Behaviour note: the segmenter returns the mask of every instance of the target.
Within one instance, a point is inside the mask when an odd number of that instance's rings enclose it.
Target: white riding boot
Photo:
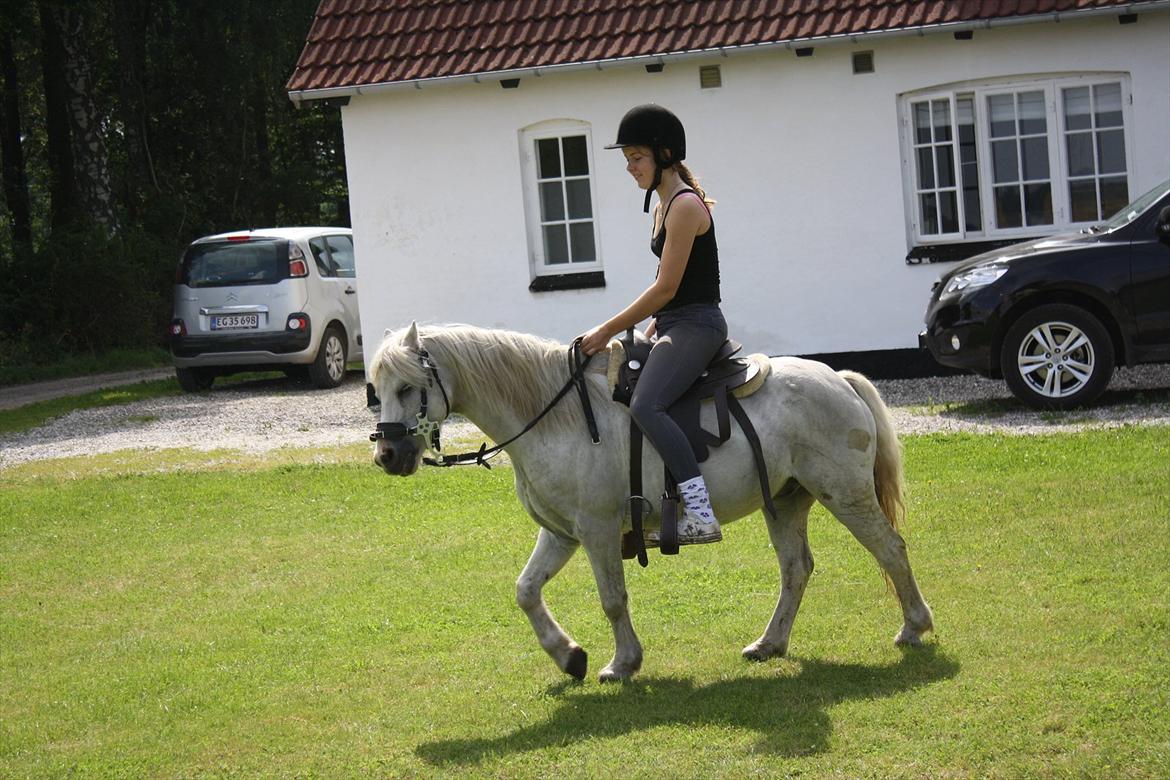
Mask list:
[[[678,521],[678,545],[711,543],[721,541],[722,537],[721,529],[712,509],[707,488],[703,477],[699,476],[677,485],[683,511]],[[660,532],[655,529],[646,533],[645,539],[648,544],[658,544],[660,540]]]

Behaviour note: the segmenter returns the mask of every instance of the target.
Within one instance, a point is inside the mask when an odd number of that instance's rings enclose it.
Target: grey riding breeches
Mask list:
[[[700,475],[700,470],[691,445],[680,428],[668,414],[667,409],[685,393],[706,368],[727,337],[727,325],[719,307],[714,304],[691,304],[660,313],[656,319],[657,340],[643,368],[630,403],[631,416],[662,458],[676,482],[684,482]]]

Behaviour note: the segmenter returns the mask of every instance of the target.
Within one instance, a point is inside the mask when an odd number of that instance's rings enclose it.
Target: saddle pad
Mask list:
[[[745,398],[757,392],[763,385],[769,376],[772,368],[769,356],[761,353],[756,353],[740,358],[749,363],[753,364],[748,373],[748,378],[745,383],[733,389],[733,394],[738,398]],[[609,394],[612,396],[619,380],[619,372],[626,359],[626,354],[624,346],[620,340],[615,339],[610,342],[608,350],[608,357],[607,378]]]

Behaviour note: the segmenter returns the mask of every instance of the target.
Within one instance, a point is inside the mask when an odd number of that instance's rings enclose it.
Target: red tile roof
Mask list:
[[[352,87],[595,62],[877,32],[1023,16],[1081,13],[1116,8],[1119,14],[1144,3],[1125,0],[322,0],[295,70],[286,87],[291,92]]]

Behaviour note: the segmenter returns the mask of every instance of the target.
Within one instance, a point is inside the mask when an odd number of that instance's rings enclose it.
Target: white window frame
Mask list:
[[[564,119],[542,122],[520,130],[520,157],[530,265],[533,276],[546,276],[597,272],[603,270],[598,210],[596,169],[590,124],[584,121]],[[545,255],[536,148],[537,141],[564,137],[584,136],[589,170],[587,176],[571,178],[587,179],[589,184],[595,259],[591,261],[575,261],[567,263],[548,263]],[[581,220],[571,220],[566,212],[566,224]]]
[[[1131,81],[1129,73],[1109,72],[1015,77],[990,81],[955,83],[899,95],[898,110],[907,236],[910,246],[1022,238],[1057,233],[1094,224],[1100,220],[1072,221],[1069,188],[1067,134],[1062,89],[1120,83],[1127,184],[1132,198],[1135,171]],[[995,206],[988,105],[989,96],[1037,91],[1044,92],[1053,219],[1052,224],[999,228],[994,225]],[[958,232],[923,233],[919,203],[916,142],[913,104],[935,100],[948,100],[951,111],[952,136],[958,197]],[[961,167],[959,163],[957,102],[960,97],[972,97],[976,137],[981,229],[967,230],[962,192]]]

